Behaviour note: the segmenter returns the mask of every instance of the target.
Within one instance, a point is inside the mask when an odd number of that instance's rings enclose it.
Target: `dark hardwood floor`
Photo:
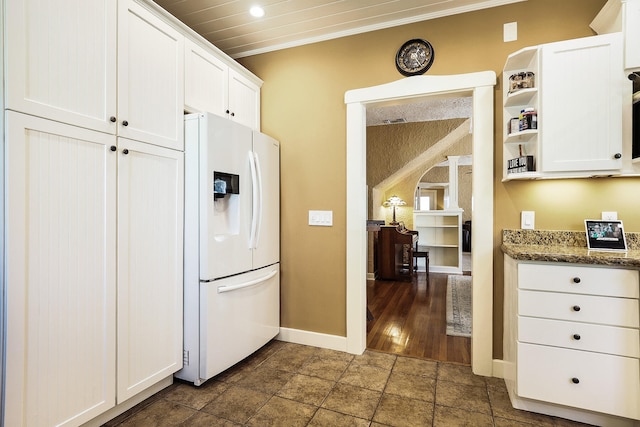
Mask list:
[[[367,303],[374,319],[367,322],[367,349],[402,355],[471,365],[471,339],[467,337],[450,336],[446,335],[446,294],[447,274],[430,272],[428,285],[425,272],[417,272],[411,281],[367,281]]]

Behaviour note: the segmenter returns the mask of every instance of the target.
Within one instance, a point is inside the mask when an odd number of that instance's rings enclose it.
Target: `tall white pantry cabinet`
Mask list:
[[[184,36],[134,0],[59,0],[55,2],[4,0],[5,13],[4,68],[4,173],[6,328],[6,346],[4,426],[78,426],[165,380],[182,367],[183,115]]]

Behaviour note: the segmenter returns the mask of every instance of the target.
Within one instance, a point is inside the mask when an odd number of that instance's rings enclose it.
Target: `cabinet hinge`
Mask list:
[[[189,364],[189,351],[185,350],[183,350],[183,364],[184,366],[188,366]]]

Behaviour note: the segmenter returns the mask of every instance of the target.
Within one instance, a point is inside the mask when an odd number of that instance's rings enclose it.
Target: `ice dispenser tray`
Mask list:
[[[239,194],[239,175],[222,172],[214,171],[214,199],[222,198],[229,194]]]

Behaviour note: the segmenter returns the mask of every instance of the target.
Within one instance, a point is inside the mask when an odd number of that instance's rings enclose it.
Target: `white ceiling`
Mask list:
[[[457,14],[527,0],[155,0],[155,2],[233,58],[237,58],[315,42]],[[266,12],[263,18],[254,18],[249,13],[249,8],[257,4],[262,6]]]

